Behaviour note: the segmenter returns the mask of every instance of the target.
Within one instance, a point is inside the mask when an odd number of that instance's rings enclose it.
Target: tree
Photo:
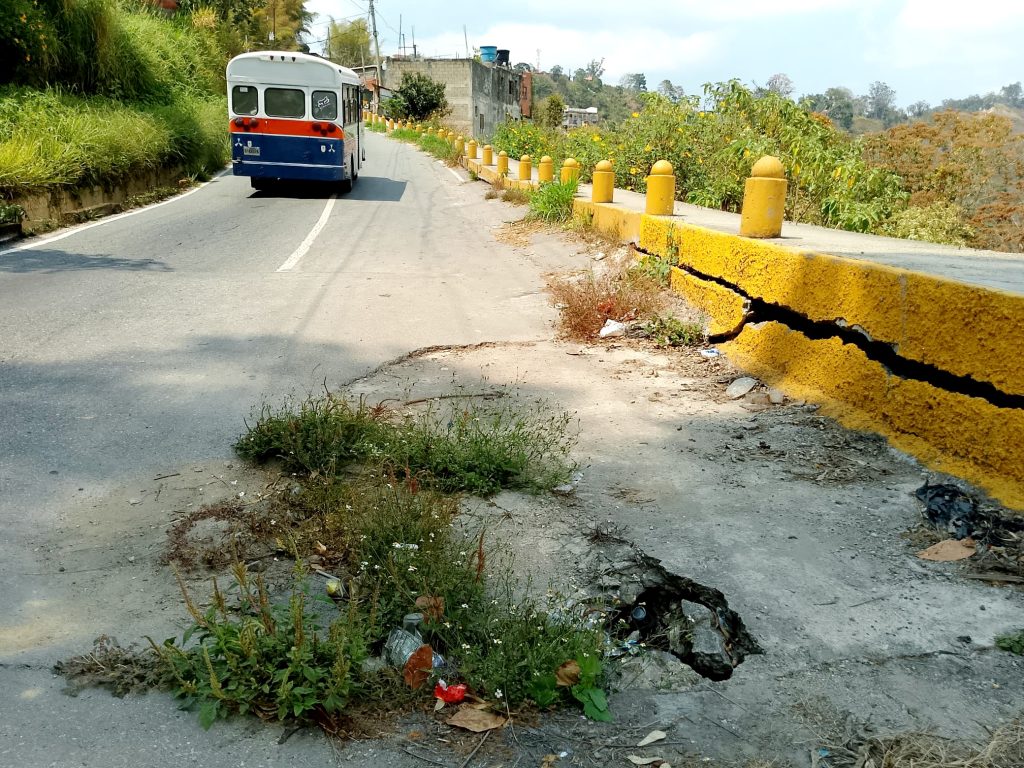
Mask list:
[[[867,117],[887,122],[895,110],[895,90],[882,81],[875,81],[869,87],[866,115]]]
[[[636,93],[647,91],[647,85],[645,73],[627,73],[620,79],[620,86],[624,89]]]
[[[792,81],[785,73],[776,73],[769,78],[766,85],[766,89],[769,93],[773,93],[784,98],[789,98],[795,89]]]
[[[420,73],[403,73],[402,80],[388,104],[388,112],[396,117],[423,120],[435,115],[444,114],[448,109],[444,84],[436,81]]]
[[[550,76],[555,79],[561,78],[565,77],[564,69],[559,65],[554,65],[550,70]]]
[[[671,101],[675,103],[679,102],[685,95],[684,89],[679,86],[675,86],[669,79],[665,79],[658,85],[657,92]]]
[[[907,114],[914,118],[923,118],[931,109],[929,102],[921,100],[912,104],[907,107]]]
[[[537,121],[544,127],[554,129],[560,128],[563,124],[565,103],[559,94],[552,94],[546,99],[542,103],[538,112]]]
[[[1018,82],[1002,87],[1000,91],[1001,99],[1009,106],[1017,108],[1024,106],[1024,92],[1022,92],[1022,83]]]
[[[532,66],[528,63],[524,62],[519,62],[512,67],[515,71],[523,73],[532,72],[533,70]]]
[[[855,109],[853,93],[848,89],[840,87],[831,87],[824,93],[824,111],[833,122],[847,131],[852,128]]]
[[[591,60],[587,65],[585,69],[586,75],[593,81],[600,83],[600,79],[604,72],[604,59],[599,60]]]
[[[371,60],[370,47],[370,36],[368,26],[365,19],[357,19],[347,23],[335,23],[332,18],[329,25],[325,51],[326,57],[334,62],[347,67],[361,66]]]

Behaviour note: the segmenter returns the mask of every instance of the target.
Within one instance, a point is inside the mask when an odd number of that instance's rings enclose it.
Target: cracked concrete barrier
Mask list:
[[[684,223],[680,218],[642,215],[623,209],[614,225],[602,226],[603,205],[576,203],[593,212],[595,225],[608,231],[638,230],[639,250],[673,262],[671,286],[707,314],[711,337],[737,365],[793,396],[821,403],[824,411],[848,427],[878,432],[931,467],[972,480],[1010,508],[1024,510],[1024,443],[1018,439],[1024,428],[1024,367],[1019,362],[1019,341],[1024,335],[1024,295],[859,259],[807,251]]]
[[[1020,366],[1019,341],[1024,335],[1024,296],[867,261],[799,250],[686,224],[674,218],[645,216],[641,223],[640,250],[673,260],[672,286],[709,316],[710,331],[734,363],[794,396],[823,403],[824,411],[849,427],[878,432],[931,467],[974,481],[1007,506],[1024,510],[1024,444],[1018,439],[1024,428],[1024,366]]]

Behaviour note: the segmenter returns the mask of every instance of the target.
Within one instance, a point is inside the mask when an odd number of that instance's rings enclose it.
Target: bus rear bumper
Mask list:
[[[337,182],[346,179],[345,167],[333,165],[320,165],[281,163],[271,163],[233,160],[232,165],[233,175],[257,178],[314,181]]]

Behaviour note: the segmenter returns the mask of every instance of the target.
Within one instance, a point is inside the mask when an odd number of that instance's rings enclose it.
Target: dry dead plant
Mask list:
[[[980,745],[921,733],[900,734],[884,738],[872,738],[855,745],[842,748],[829,757],[829,764],[838,768],[1021,768],[1024,764],[1024,719],[1019,718],[993,731],[986,742]]]
[[[633,267],[634,261],[630,252],[624,256],[611,262],[606,270],[600,273],[590,272],[551,279],[548,286],[553,302],[560,312],[561,329],[564,336],[577,340],[592,340],[607,320],[628,321],[650,316],[664,307],[667,298],[661,286],[653,277]]]

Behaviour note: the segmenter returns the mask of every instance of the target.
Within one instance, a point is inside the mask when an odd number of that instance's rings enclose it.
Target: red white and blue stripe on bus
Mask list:
[[[302,120],[258,117],[235,117],[229,121],[234,175],[262,178],[285,178],[316,181],[343,181],[346,177],[345,131],[342,127],[331,121]]]

